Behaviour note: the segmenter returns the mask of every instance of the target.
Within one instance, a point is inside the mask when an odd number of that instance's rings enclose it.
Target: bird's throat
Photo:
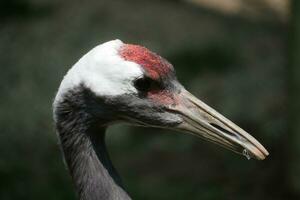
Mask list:
[[[93,121],[87,112],[80,108],[76,107],[80,105],[72,104],[72,101],[66,101],[57,106],[54,111],[57,131],[63,151],[64,157],[73,180],[74,184],[79,196],[80,200],[109,200],[122,199],[126,200],[130,198],[122,188],[120,179],[110,160],[105,143],[105,132],[106,128],[103,126],[99,126],[99,121]],[[76,97],[77,101],[78,102],[79,97]]]

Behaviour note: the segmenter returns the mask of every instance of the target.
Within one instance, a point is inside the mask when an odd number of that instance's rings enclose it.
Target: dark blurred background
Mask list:
[[[243,157],[192,136],[179,134],[164,130],[139,128],[122,125],[111,127],[107,136],[108,147],[113,161],[121,176],[128,192],[135,199],[175,200],[186,199],[204,199],[208,200],[221,199],[270,199],[275,200],[300,199],[300,94],[300,20],[300,1],[276,0],[108,0],[90,1],[28,0],[1,0],[0,5],[0,153],[0,200],[24,199],[63,200],[75,198],[70,177],[63,163],[53,124],[51,104],[63,75],[82,55],[95,46],[106,41],[118,38],[127,43],[141,44],[167,58],[176,67],[178,79],[194,94],[248,131],[266,146],[271,155],[264,161],[247,160]]]

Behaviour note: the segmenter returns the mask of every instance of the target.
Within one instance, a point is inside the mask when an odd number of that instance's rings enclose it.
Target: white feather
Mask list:
[[[81,58],[67,73],[64,77],[61,83],[54,101],[54,106],[61,101],[64,94],[71,89],[75,88],[81,84],[83,84],[96,94],[96,95],[101,96],[112,96],[124,94],[129,93],[135,93],[137,92],[132,83],[134,79],[139,78],[143,73],[142,68],[137,64],[133,62],[126,61],[120,56],[119,56],[118,52],[123,43],[121,40],[113,40],[97,46],[90,51]]]

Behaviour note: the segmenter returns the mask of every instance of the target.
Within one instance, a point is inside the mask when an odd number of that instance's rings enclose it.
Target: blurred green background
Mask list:
[[[29,199],[58,200],[75,199],[71,179],[64,165],[53,125],[51,104],[62,77],[75,62],[90,49],[103,42],[118,38],[127,43],[141,44],[167,58],[176,68],[178,79],[194,94],[248,131],[266,146],[271,155],[264,161],[247,160],[243,157],[192,136],[175,133],[163,130],[139,128],[122,125],[111,127],[107,136],[108,147],[113,161],[121,175],[127,191],[135,199],[153,199],[157,200],[170,199],[204,199],[208,200],[221,199],[270,199],[275,200],[300,199],[300,106],[300,32],[300,10],[299,1],[277,0],[107,0],[91,1],[65,0],[1,0],[0,5],[0,153],[0,200]]]

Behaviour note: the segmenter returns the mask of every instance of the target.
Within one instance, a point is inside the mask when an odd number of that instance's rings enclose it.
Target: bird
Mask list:
[[[261,160],[265,159],[269,153],[256,139],[212,108],[186,90],[176,77],[173,65],[162,57],[143,46],[124,43],[118,38],[98,45],[83,56],[70,68],[62,80],[53,102],[53,115],[55,127],[62,153],[79,199],[84,200],[127,200],[131,199],[129,195],[125,190],[120,177],[110,160],[105,141],[105,134],[107,127],[117,123],[125,123],[136,126],[150,127],[168,129],[184,133],[188,133],[212,142],[244,156]]]

